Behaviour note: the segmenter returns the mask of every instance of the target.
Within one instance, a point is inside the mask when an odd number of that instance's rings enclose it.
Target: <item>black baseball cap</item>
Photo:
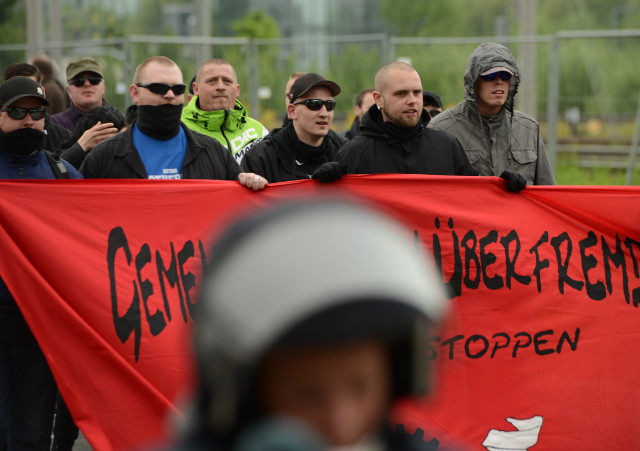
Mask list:
[[[331,92],[332,96],[337,96],[341,91],[340,87],[335,82],[327,80],[317,73],[307,73],[296,80],[292,86],[289,93],[289,102],[291,103],[295,100],[300,97],[313,88],[317,86],[323,86],[328,88]]]
[[[443,108],[443,105],[439,96],[433,92],[424,90],[426,91],[423,91],[423,102],[425,106],[428,103],[433,104],[435,103],[438,107]]]
[[[7,106],[24,97],[34,97],[40,99],[44,105],[49,105],[49,103],[44,96],[44,90],[37,82],[30,78],[22,76],[16,76],[6,81],[0,85],[0,106]]]

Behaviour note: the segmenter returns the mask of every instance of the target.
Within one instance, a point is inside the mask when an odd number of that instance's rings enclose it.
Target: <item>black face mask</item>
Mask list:
[[[159,106],[143,105],[139,105],[137,109],[138,111],[138,118],[136,123],[139,129],[146,135],[159,140],[167,140],[176,136],[180,130],[181,116],[183,104],[175,105],[169,104],[157,105]]]
[[[9,153],[17,155],[28,155],[43,148],[46,134],[42,131],[31,128],[23,128],[7,133],[0,131],[0,150]]]

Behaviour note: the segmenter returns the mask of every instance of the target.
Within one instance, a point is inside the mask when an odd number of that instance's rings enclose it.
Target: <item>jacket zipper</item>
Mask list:
[[[224,133],[226,129],[226,125],[230,112],[228,109],[225,109],[225,115],[224,120],[221,127],[221,133],[227,143],[227,147],[232,153],[233,155],[233,150],[229,141],[225,133]]]

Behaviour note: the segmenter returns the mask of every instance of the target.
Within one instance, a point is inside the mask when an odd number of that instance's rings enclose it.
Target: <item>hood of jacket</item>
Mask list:
[[[464,97],[468,104],[477,105],[477,99],[476,82],[481,73],[494,67],[506,67],[514,74],[511,80],[509,92],[505,104],[505,109],[513,113],[515,97],[520,81],[520,74],[514,57],[510,50],[503,45],[492,42],[487,42],[479,45],[471,54],[468,61],[464,77],[465,92]]]
[[[214,132],[224,129],[225,130],[234,131],[242,128],[246,120],[248,114],[246,109],[237,98],[235,102],[234,108],[230,110],[223,110],[207,111],[199,109],[198,96],[193,96],[189,103],[184,108],[182,114],[182,120],[186,122],[189,121],[195,122],[201,128]]]

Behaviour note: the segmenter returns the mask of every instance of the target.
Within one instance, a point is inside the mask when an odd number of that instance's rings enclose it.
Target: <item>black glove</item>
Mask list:
[[[500,177],[507,182],[507,190],[511,192],[519,192],[526,187],[526,181],[522,175],[515,171],[510,169],[506,169],[501,173]]]
[[[316,179],[323,183],[330,183],[341,179],[344,174],[345,174],[347,169],[346,164],[342,164],[335,161],[331,161],[323,164],[316,169],[311,176],[311,178]]]

